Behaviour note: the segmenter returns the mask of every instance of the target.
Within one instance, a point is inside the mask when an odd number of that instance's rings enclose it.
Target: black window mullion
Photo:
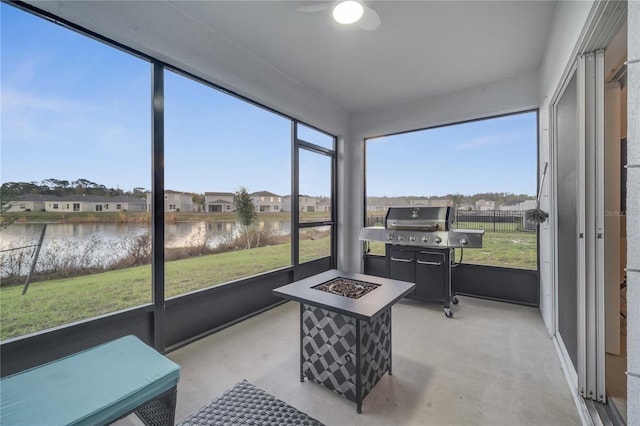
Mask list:
[[[331,202],[330,206],[331,212],[331,222],[333,222],[331,229],[331,267],[335,269],[337,266],[337,241],[338,239],[336,222],[337,220],[337,186],[338,178],[337,155],[334,149],[331,164],[332,169],[331,172],[332,179],[331,188]],[[333,136],[333,146],[336,147],[336,138]]]
[[[294,142],[295,168],[293,173],[297,191],[295,197],[296,203],[295,210],[292,203],[292,214],[295,213],[295,218],[292,216],[292,221],[295,225],[295,235],[297,246],[294,268],[299,265],[299,233],[300,229],[326,226],[330,226],[331,244],[330,253],[332,269],[337,267],[337,228],[336,224],[337,212],[337,157],[335,149],[329,149],[298,138],[297,135],[297,125],[294,123]],[[329,157],[331,161],[331,191],[330,195],[331,199],[331,219],[327,221],[300,222],[299,205],[299,151],[303,149],[318,155],[323,155]],[[333,147],[335,148],[337,139],[333,136]]]
[[[299,211],[299,181],[298,177],[299,173],[299,157],[297,131],[297,121],[293,120],[291,121],[292,129],[292,153],[291,157],[292,165],[291,206],[291,221],[292,225],[291,236],[292,264],[294,268],[294,280],[295,278],[295,271],[299,264],[299,220],[300,216]]]
[[[323,226],[334,226],[336,222],[330,220],[330,221],[307,222],[303,222],[299,223],[299,227],[302,228],[320,227]]]
[[[164,263],[165,259],[164,246],[164,126],[164,70],[161,64],[154,62],[152,72],[152,201],[151,221],[152,255],[152,289],[153,311],[153,325],[152,336],[155,349],[164,353],[166,340],[164,319],[165,309],[165,276]]]

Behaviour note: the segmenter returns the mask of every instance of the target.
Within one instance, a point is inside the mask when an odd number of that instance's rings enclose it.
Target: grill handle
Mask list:
[[[414,224],[406,223],[398,224],[395,222],[391,222],[393,223],[388,224],[387,229],[396,230],[412,230],[429,232],[433,232],[439,230],[439,224],[424,225],[422,224]]]
[[[399,258],[391,257],[392,262],[393,261],[400,262],[409,263],[413,261],[413,259],[409,259]]]
[[[418,265],[419,264],[426,265],[437,266],[441,266],[442,264],[442,262],[425,261],[417,260]]]

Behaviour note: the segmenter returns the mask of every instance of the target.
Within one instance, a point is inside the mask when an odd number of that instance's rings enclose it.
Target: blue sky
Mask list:
[[[537,114],[533,112],[524,113],[412,132],[368,140],[366,150],[367,172],[367,196],[382,196],[391,194],[420,195],[472,194],[488,192],[504,192],[536,196],[537,133],[536,126]],[[388,170],[395,178],[391,179],[380,170]]]
[[[83,179],[126,190],[151,187],[151,99],[150,63],[4,4],[0,5],[1,25],[1,181],[40,181],[50,178],[69,180]],[[218,191],[233,192],[242,184],[252,191],[267,190],[283,196],[290,193],[290,120],[170,72],[165,72],[165,186],[169,189],[193,192]],[[503,192],[536,194],[536,151],[535,114],[530,113],[371,140],[367,143],[368,195],[439,195],[449,193]],[[329,195],[329,178],[324,160],[310,154],[302,158],[300,191],[310,195]]]

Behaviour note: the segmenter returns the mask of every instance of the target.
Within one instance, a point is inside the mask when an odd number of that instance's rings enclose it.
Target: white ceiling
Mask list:
[[[241,55],[250,55],[270,70],[302,84],[349,112],[360,112],[447,92],[537,70],[541,62],[555,6],[555,1],[374,1],[369,3],[382,17],[382,26],[373,32],[332,22],[329,10],[317,13],[301,13],[295,8],[316,3],[309,1],[170,1],[32,1],[35,5],[82,26],[153,55],[179,50],[183,58],[194,58],[193,62],[223,68],[234,61],[233,57],[216,57],[213,40],[222,41]],[[168,47],[166,52],[158,48],[160,39]],[[249,75],[253,70],[243,70]],[[265,72],[263,66],[257,72]]]

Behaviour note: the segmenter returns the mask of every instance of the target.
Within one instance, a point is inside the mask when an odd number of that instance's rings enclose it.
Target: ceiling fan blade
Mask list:
[[[377,11],[370,7],[366,6],[364,8],[364,13],[361,19],[357,23],[359,27],[365,30],[369,31],[373,31],[380,27],[381,23],[381,18]]]
[[[326,11],[327,10],[331,8],[332,2],[325,2],[323,3],[318,3],[302,6],[297,7],[295,11],[306,13],[310,13]]]

